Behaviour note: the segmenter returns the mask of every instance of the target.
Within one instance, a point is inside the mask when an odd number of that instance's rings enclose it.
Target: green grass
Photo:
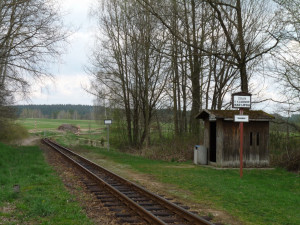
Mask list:
[[[59,178],[54,172],[46,163],[41,150],[37,147],[26,147],[14,148],[0,143],[0,209],[9,206],[10,210],[0,211],[0,221],[6,221],[5,224],[88,224],[92,224],[75,201],[74,196],[72,196],[65,190],[63,185]],[[20,192],[16,192],[12,189],[14,185],[20,185]]]
[[[282,169],[268,170],[261,170],[257,169],[249,170],[244,170],[244,175],[243,179],[239,179],[239,170],[234,169],[224,170],[218,170],[205,167],[196,166],[192,166],[192,162],[184,163],[175,163],[160,161],[155,161],[114,151],[107,152],[106,150],[89,147],[90,150],[98,153],[108,159],[110,159],[118,163],[129,165],[133,169],[139,172],[154,175],[157,180],[164,183],[175,185],[182,190],[186,190],[192,194],[187,197],[188,199],[199,203],[206,204],[214,208],[224,210],[235,216],[247,224],[270,224],[281,225],[283,224],[296,225],[300,224],[300,188],[299,175],[288,172]]]
[[[18,122],[28,129],[35,129],[41,130],[48,129],[57,129],[60,125],[65,124],[72,124],[78,126],[80,126],[81,129],[89,129],[89,128],[93,129],[100,128],[100,125],[98,124],[93,120],[73,120],[61,119],[63,120],[57,119],[34,119],[29,118],[25,119],[19,119]],[[36,128],[35,127],[35,120],[36,122]]]
[[[87,140],[95,140],[99,142],[100,144],[101,139],[106,140],[105,137],[106,136],[102,134],[92,135],[84,135],[78,136],[74,134],[71,132],[67,132],[63,134],[65,135],[59,135],[55,136],[49,135],[47,133],[46,137],[50,137],[51,138],[55,137],[55,141],[66,146],[78,146],[78,145],[86,143]]]
[[[206,204],[210,207],[220,210],[225,210],[246,224],[253,224],[296,225],[300,224],[300,187],[299,174],[289,173],[282,169],[268,170],[244,170],[244,178],[240,179],[238,170],[219,170],[197,166],[193,166],[192,162],[182,163],[149,160],[144,158],[117,152],[112,150],[108,153],[106,149],[93,148],[84,146],[88,149],[104,157],[108,160],[112,160],[117,163],[128,165],[134,170],[138,172],[153,175],[158,181],[169,184],[176,185],[178,189],[185,190],[190,194],[183,197],[201,204]],[[90,122],[93,129],[100,127],[92,121],[85,121],[38,119],[37,125],[40,130],[45,129],[52,130],[64,123],[76,124],[85,129],[89,129]],[[55,139],[59,142],[68,145],[76,144],[77,137],[71,133],[67,133]],[[29,129],[34,129],[34,123],[35,119],[20,120]],[[116,136],[120,141],[120,136],[113,134],[113,129],[111,129],[110,137]],[[101,135],[98,136],[91,134],[92,139],[100,139]],[[105,129],[102,137],[106,137]],[[51,215],[52,211],[48,212],[45,213]],[[43,208],[39,204],[37,208]],[[15,182],[11,182],[11,186]],[[0,163],[0,170],[2,166]],[[49,135],[52,135],[49,131]],[[180,193],[174,193],[181,195]]]

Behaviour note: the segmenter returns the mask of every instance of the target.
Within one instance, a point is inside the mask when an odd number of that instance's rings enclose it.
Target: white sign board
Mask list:
[[[235,95],[237,96],[233,96],[233,108],[251,108],[251,96],[243,96]]]
[[[249,122],[249,116],[247,115],[235,115],[234,118],[234,122]]]
[[[108,120],[104,120],[104,124],[107,125],[111,125],[112,124],[112,120],[110,119],[106,119]]]
[[[209,121],[216,121],[216,119],[215,115],[210,115],[209,117]]]

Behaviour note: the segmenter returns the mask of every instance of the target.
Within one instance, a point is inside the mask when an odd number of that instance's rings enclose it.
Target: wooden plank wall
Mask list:
[[[249,123],[244,123],[244,140],[243,149],[244,167],[261,167],[268,166],[269,162],[268,140],[269,138],[269,122],[258,122],[254,121]],[[239,152],[240,140],[239,123],[234,123],[230,121],[223,121],[223,158],[220,166],[232,166],[234,167],[239,166]],[[252,146],[250,143],[250,132],[252,132]]]
[[[244,123],[244,142],[243,149],[244,167],[265,167],[269,165],[269,122],[266,121],[262,122],[258,122],[254,121],[249,123]],[[217,120],[217,142],[216,144],[217,148],[216,152],[217,156],[217,160],[216,165],[224,167],[239,167],[239,155],[240,137],[239,124],[231,121]],[[206,119],[205,124],[204,141],[204,145],[208,150],[208,158],[210,150],[209,125],[210,122]],[[252,131],[252,146],[250,143],[250,134]]]

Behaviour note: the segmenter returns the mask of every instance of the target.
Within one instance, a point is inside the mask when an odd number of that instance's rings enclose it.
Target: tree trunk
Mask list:
[[[244,38],[243,25],[242,15],[241,2],[242,1],[238,0],[236,2],[237,19],[238,39],[240,47],[240,59],[239,66],[241,82],[241,91],[244,92],[248,93],[248,79],[247,74],[246,55],[246,51]]]
[[[249,89],[248,91],[248,81],[246,63],[241,63],[240,66],[239,70],[240,70],[241,86],[241,91],[244,92],[248,93]]]
[[[191,74],[192,90],[192,104],[190,120],[191,133],[195,135],[199,135],[199,122],[200,121],[195,118],[198,113],[199,113],[200,109],[200,74],[199,55],[198,48],[194,47],[193,51],[193,55],[194,69]],[[196,17],[195,4],[195,0],[191,1],[192,8],[192,12],[193,38],[193,42],[194,46],[197,46],[197,42],[196,25]]]

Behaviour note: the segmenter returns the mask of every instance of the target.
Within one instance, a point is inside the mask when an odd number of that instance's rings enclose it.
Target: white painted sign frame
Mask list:
[[[249,116],[247,115],[234,115],[234,122],[249,122]]]
[[[107,125],[111,125],[112,124],[112,120],[110,119],[106,119],[105,121],[104,119],[104,124]]]
[[[233,97],[233,108],[251,108],[251,96],[244,96],[240,95],[236,95],[234,96]]]
[[[232,108],[246,109],[250,109],[251,108],[252,98],[251,100],[252,94],[244,92],[240,92],[232,94]]]

